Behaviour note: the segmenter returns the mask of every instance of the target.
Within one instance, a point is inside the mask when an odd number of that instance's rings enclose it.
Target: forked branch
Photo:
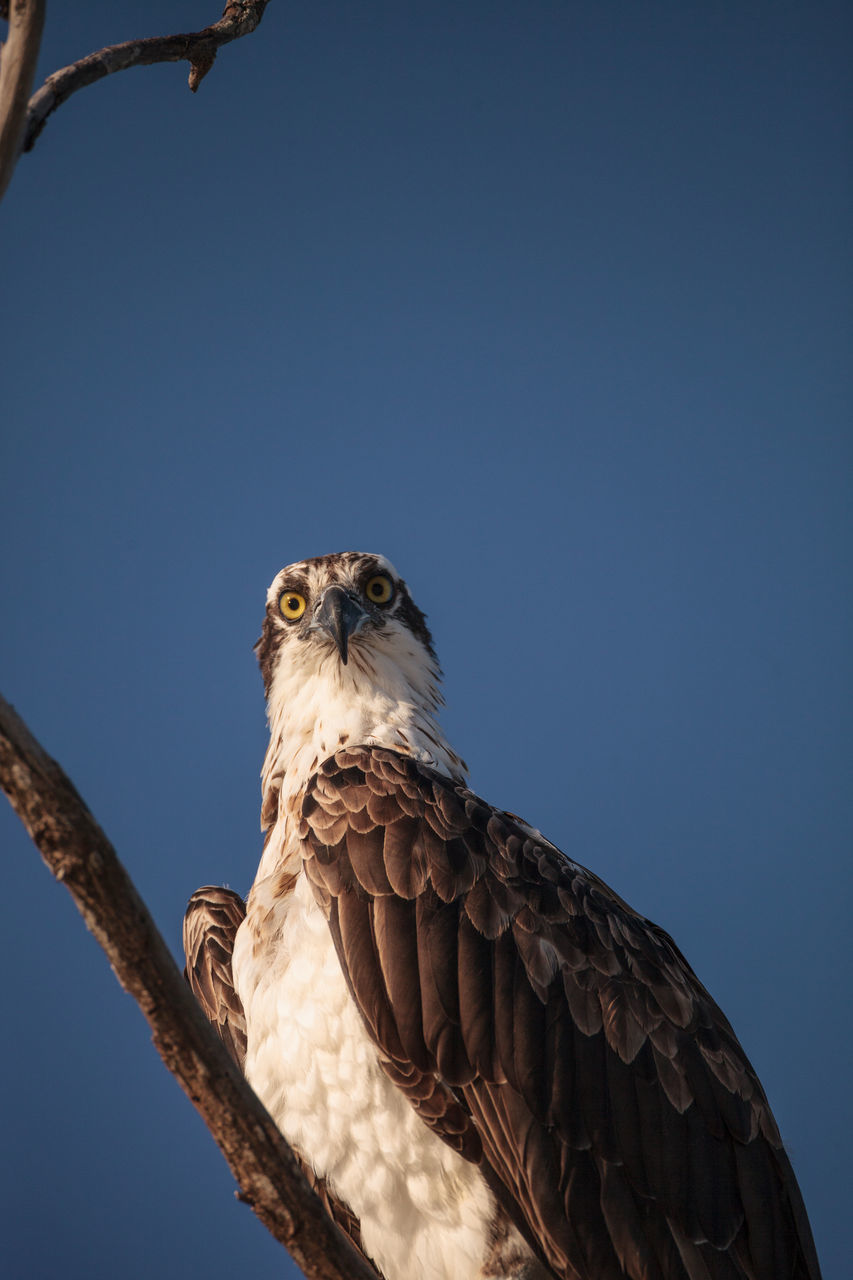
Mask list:
[[[137,1001],[152,1030],[155,1047],[206,1122],[240,1186],[240,1195],[287,1250],[310,1280],[375,1280],[375,1275],[338,1230],[303,1177],[293,1152],[205,1019],[178,970],[154,922],[108,840],[63,770],[42,748],[12,708],[0,696],[0,784],[53,874],[69,890],[87,925],[104,950],[121,984]]]
[[[44,0],[8,0],[10,28],[0,64],[0,198],[8,182],[20,152],[31,149],[50,115],[77,90],[115,72],[142,65],[184,60],[190,62],[189,87],[194,93],[211,67],[221,46],[252,32],[259,25],[269,0],[227,0],[222,16],[217,22],[197,32],[133,40],[105,47],[51,74],[26,105],[26,98],[31,86],[44,15]],[[22,71],[15,50],[26,44]],[[3,94],[17,104],[16,113],[11,116]],[[9,86],[5,94],[4,83],[8,78]]]

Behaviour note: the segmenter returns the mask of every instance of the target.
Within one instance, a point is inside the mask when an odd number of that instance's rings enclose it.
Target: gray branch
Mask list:
[[[375,1275],[334,1224],[302,1175],[293,1152],[205,1019],[176,966],[157,927],[108,840],[63,770],[39,745],[12,707],[0,697],[0,784],[53,874],[70,892],[87,925],[104,950],[122,987],[135,998],[150,1026],[156,1048],[208,1126],[240,1186],[240,1196],[288,1251],[310,1280],[375,1280]]]
[[[76,91],[111,74],[131,67],[166,62],[186,61],[190,63],[189,86],[193,93],[212,66],[219,47],[256,30],[270,0],[227,0],[220,20],[198,32],[133,40],[105,47],[51,74],[25,107],[27,95],[31,88],[44,16],[44,0],[10,0],[10,31],[0,64],[0,198],[5,189],[20,153],[31,149],[51,114]],[[24,48],[26,53],[14,54],[18,48]],[[8,92],[4,94],[4,83],[8,79]],[[9,114],[13,101],[16,109]]]

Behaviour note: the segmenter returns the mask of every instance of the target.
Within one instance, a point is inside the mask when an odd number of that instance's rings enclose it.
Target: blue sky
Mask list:
[[[258,773],[265,743],[262,689],[252,653],[268,583],[285,562],[350,547],[389,554],[429,617],[446,674],[446,726],[484,797],[522,814],[672,933],[733,1023],[769,1094],[805,1195],[827,1279],[846,1274],[853,1031],[849,1014],[851,849],[851,547],[851,12],[846,4],[273,3],[257,33],[224,50],[195,97],[181,65],[132,70],[83,91],[61,108],[17,171],[0,212],[2,380],[0,687],[70,774],[108,833],[176,954],[185,899],[202,882],[249,888],[260,852]],[[36,1280],[282,1274],[283,1254],[243,1204],[208,1134],[151,1047],[146,1025],[6,807],[0,818],[7,890],[2,1216],[5,1275]],[[217,11],[200,0],[94,0],[80,7],[49,6],[40,75],[111,41],[204,26]]]

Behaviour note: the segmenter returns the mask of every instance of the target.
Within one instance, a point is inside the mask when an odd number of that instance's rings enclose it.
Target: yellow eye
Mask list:
[[[303,596],[293,591],[285,591],[281,596],[279,600],[279,606],[281,614],[288,620],[293,621],[298,620],[304,614],[306,607],[306,602]]]
[[[391,581],[386,575],[377,575],[369,579],[365,587],[365,594],[368,600],[376,604],[387,604],[392,598],[394,589]]]

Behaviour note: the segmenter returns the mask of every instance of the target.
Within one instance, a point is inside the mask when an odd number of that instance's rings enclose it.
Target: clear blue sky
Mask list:
[[[848,1275],[851,1117],[851,579],[851,81],[853,13],[846,3],[289,3],[273,0],[258,33],[225,50],[195,97],[181,65],[139,69],[90,87],[63,106],[18,169],[0,212],[0,538],[0,687],[70,774],[107,831],[176,953],[185,899],[202,882],[249,888],[260,852],[258,772],[265,744],[262,690],[252,654],[268,582],[285,562],[347,547],[389,554],[429,615],[447,677],[447,727],[482,795],[525,816],[673,934],[730,1018],[765,1083],[803,1189],[828,1280]],[[282,1276],[284,1256],[243,1204],[212,1141],[151,1047],[145,1023],[5,805],[0,811],[5,887],[3,1272],[14,1280]],[[217,0],[96,0],[49,7],[41,75],[110,41],[201,26],[217,16]]]

